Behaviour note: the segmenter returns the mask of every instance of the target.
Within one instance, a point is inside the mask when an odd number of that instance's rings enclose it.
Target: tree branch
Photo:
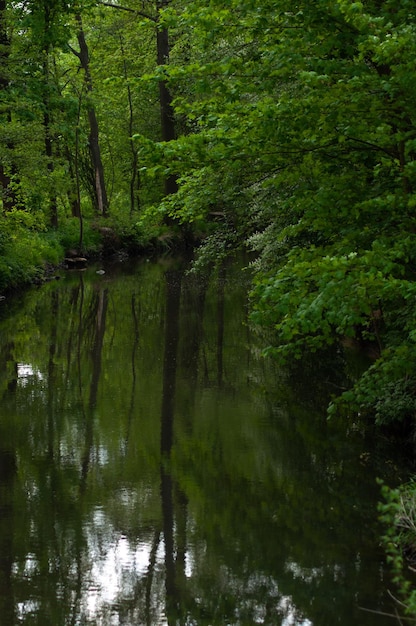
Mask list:
[[[379,151],[383,152],[389,156],[395,158],[395,154],[391,151],[378,145],[359,138],[348,136],[345,137],[350,141],[356,142],[362,144],[375,151]]]
[[[72,46],[68,43],[67,44],[67,45],[70,51],[79,59],[81,58],[81,55],[79,51],[78,51]]]
[[[120,5],[109,2],[107,2],[100,0],[99,4],[108,7],[132,13],[156,23],[158,21],[156,17],[151,16],[141,11]]]

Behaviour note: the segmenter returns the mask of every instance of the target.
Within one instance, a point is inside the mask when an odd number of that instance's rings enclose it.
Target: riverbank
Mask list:
[[[93,219],[83,221],[82,238],[78,219],[71,218],[64,221],[58,229],[40,231],[33,229],[29,231],[19,215],[7,220],[7,225],[0,224],[0,296],[5,296],[11,292],[19,290],[33,284],[39,284],[53,279],[58,269],[75,267],[84,267],[103,258],[117,257],[121,258],[146,256],[151,257],[169,252],[181,245],[180,238],[172,232],[160,228],[144,231],[139,228],[135,222],[124,222],[108,219],[104,222]]]

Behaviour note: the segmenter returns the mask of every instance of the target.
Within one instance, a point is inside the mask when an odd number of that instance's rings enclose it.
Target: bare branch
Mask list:
[[[356,607],[360,610],[370,613],[374,614],[388,617],[397,618],[397,612],[395,613],[390,613],[378,610],[375,610],[360,606]],[[401,617],[402,620],[414,622],[414,618],[408,617]]]

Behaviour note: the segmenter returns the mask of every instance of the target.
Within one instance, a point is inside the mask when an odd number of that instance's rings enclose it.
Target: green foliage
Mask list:
[[[347,338],[377,348],[377,359],[363,372],[357,372],[353,387],[332,400],[328,412],[365,413],[384,426],[396,421],[416,424],[416,222],[416,165],[415,102],[416,14],[411,0],[351,2],[347,0],[250,0],[171,2],[160,14],[160,25],[169,27],[173,43],[169,65],[157,66],[153,4],[150,20],[136,14],[138,2],[123,0],[124,11],[90,2],[54,2],[13,3],[4,15],[0,109],[1,181],[15,205],[0,218],[0,290],[33,280],[45,262],[58,263],[64,251],[79,248],[79,227],[74,200],[80,198],[84,219],[83,249],[95,254],[119,246],[138,251],[152,240],[170,250],[173,229],[162,225],[173,220],[178,228],[189,228],[201,239],[194,270],[219,263],[242,246],[251,249],[256,257],[253,266],[256,276],[252,297],[252,318],[271,338],[266,353],[288,363]],[[401,545],[414,543],[414,526],[401,526],[403,519],[413,519],[414,483],[399,490],[386,491],[382,518],[388,525],[388,555],[411,612],[416,615],[416,595],[404,579]],[[105,225],[92,221],[91,182],[88,112],[93,104],[99,120],[103,162],[110,190],[111,216]],[[162,143],[157,89],[163,79],[173,98],[177,140]],[[88,94],[75,54],[78,12],[82,17],[89,48],[92,89]],[[179,191],[163,199],[164,178],[175,177]],[[57,232],[46,231],[55,203],[61,224]]]
[[[103,241],[103,253],[111,251],[111,237],[113,241],[113,251],[124,250],[131,254],[137,254],[145,250],[149,251],[154,247],[158,238],[164,233],[160,223],[153,224],[149,221],[145,220],[138,222],[134,215],[130,216],[118,214],[106,220],[104,227],[110,229],[110,242]]]
[[[415,418],[416,362],[412,357],[416,319],[414,273],[416,266],[415,209],[416,168],[414,59],[416,55],[416,14],[408,0],[381,3],[319,0],[266,0],[259,6],[251,0],[175,2],[160,11],[160,24],[169,28],[172,45],[167,66],[157,65],[153,5],[148,19],[135,13],[136,3],[125,0],[126,11],[87,3],[32,3],[8,11],[9,33],[21,32],[19,39],[11,36],[6,56],[9,80],[2,86],[3,164],[16,198],[17,213],[8,214],[9,224],[28,231],[42,231],[47,224],[55,201],[62,226],[57,240],[66,249],[78,247],[78,222],[66,218],[75,211],[76,182],[85,219],[84,246],[97,252],[104,240],[88,222],[91,217],[88,108],[93,104],[99,121],[103,163],[109,183],[111,234],[103,243],[112,249],[116,239],[131,249],[140,249],[152,239],[171,245],[164,223],[191,230],[201,240],[195,268],[209,265],[244,246],[255,252],[256,282],[252,297],[253,320],[273,333],[268,353],[287,360],[347,337],[376,345],[381,358],[356,380],[355,388],[330,406],[333,413],[340,406],[375,414],[380,423]],[[161,79],[169,87],[175,114],[177,140],[161,142],[158,90]],[[76,48],[76,13],[80,12],[89,46],[92,89],[88,94],[71,47]],[[179,191],[163,198],[164,178],[175,178]],[[46,154],[45,140],[49,136],[53,143],[52,157]],[[18,75],[14,70],[22,61],[25,70]]]
[[[23,213],[16,211],[11,219],[0,218],[0,291],[23,285],[42,277],[44,266],[48,264],[58,264],[62,257],[63,250],[55,236],[28,228],[27,224],[31,221],[30,216],[26,218]]]
[[[273,341],[267,352],[284,359],[301,358],[306,349],[316,350],[345,336],[376,344],[381,357],[342,399],[353,409],[373,412],[380,423],[415,417],[416,363],[411,356],[414,342],[416,245],[414,215],[416,175],[413,128],[415,93],[412,59],[416,56],[416,18],[405,1],[381,4],[300,0],[297,4],[274,0],[255,7],[249,1],[237,0],[229,5],[196,3],[169,14],[170,26],[178,30],[176,65],[166,67],[175,96],[175,109],[189,133],[168,145],[156,145],[157,165],[178,176],[179,192],[158,208],[179,219],[195,224],[220,210],[226,217],[213,225],[214,235],[201,250],[213,249],[217,241],[233,241],[232,247],[248,242],[256,252],[257,281],[253,294],[253,319],[273,331]],[[183,34],[192,32],[186,61]]]
[[[383,538],[383,542],[386,553],[386,557],[393,574],[393,581],[397,587],[401,596],[405,600],[401,604],[405,611],[406,616],[416,619],[416,589],[409,569],[414,566],[414,557],[416,553],[416,483],[414,479],[393,490],[380,480],[383,501],[379,505],[380,520],[386,529]]]
[[[68,218],[62,222],[56,236],[60,244],[64,251],[73,250],[78,250],[80,242],[80,226],[78,218]],[[90,253],[95,254],[101,250],[101,237],[98,231],[92,227],[94,223],[91,219],[83,221],[83,249],[88,250]]]

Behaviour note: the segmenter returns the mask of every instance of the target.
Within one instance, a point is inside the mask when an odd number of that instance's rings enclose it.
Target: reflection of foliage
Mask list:
[[[368,572],[354,572],[360,559],[358,548],[355,556],[351,551],[352,544],[351,529],[363,530],[374,515],[376,493],[371,480],[359,485],[355,479],[357,458],[344,457],[346,446],[335,432],[323,428],[313,442],[314,453],[307,449],[307,429],[302,432],[299,425],[310,419],[310,415],[299,415],[299,421],[286,430],[279,428],[280,441],[264,424],[244,435],[233,419],[232,411],[219,417],[218,430],[214,435],[212,420],[207,420],[207,430],[199,430],[175,458],[178,465],[179,481],[188,496],[197,531],[191,542],[210,546],[210,560],[206,554],[193,584],[197,585],[193,595],[203,595],[199,585],[215,587],[221,600],[228,591],[230,606],[226,619],[231,620],[238,610],[232,601],[236,575],[239,588],[250,588],[252,572],[262,572],[270,582],[278,581],[280,594],[293,595],[299,608],[312,618],[309,597],[316,594],[315,610],[323,610],[327,600],[328,586],[356,575],[360,580],[357,586],[365,597]],[[228,588],[223,580],[218,580],[218,567],[221,562],[226,562],[230,579]],[[259,441],[253,440],[253,434],[261,435]],[[341,606],[336,603],[334,619]],[[310,571],[316,573],[306,582]],[[216,613],[211,605],[207,613]],[[340,447],[338,458],[334,445]],[[367,500],[372,492],[372,501]]]
[[[5,358],[11,363],[27,363],[25,377],[17,379],[16,397],[6,390],[2,428],[13,425],[12,447],[17,447],[19,463],[18,481],[15,491],[15,507],[20,516],[15,533],[19,538],[15,554],[17,580],[30,579],[32,585],[50,590],[36,611],[40,623],[64,623],[66,613],[78,594],[85,595],[86,589],[79,588],[78,578],[87,580],[92,564],[82,555],[92,549],[96,532],[101,533],[94,517],[95,503],[106,497],[106,505],[115,525],[127,529],[117,490],[120,474],[128,482],[136,482],[137,473],[141,476],[133,502],[129,503],[129,516],[136,510],[136,523],[131,525],[131,534],[140,533],[159,513],[158,493],[150,491],[148,473],[152,466],[158,477],[158,439],[153,417],[158,410],[156,390],[148,383],[149,396],[135,398],[136,408],[143,419],[133,419],[126,409],[126,399],[130,403],[131,378],[122,366],[134,324],[130,303],[124,297],[124,287],[111,288],[111,305],[108,309],[105,329],[99,329],[103,301],[100,295],[107,286],[79,280],[79,275],[68,275],[68,288],[57,290],[57,284],[45,285],[41,294],[32,291],[26,298],[26,310],[17,312],[10,325],[7,320],[1,327],[5,337],[13,337],[13,344],[5,350]],[[157,346],[160,327],[160,299],[149,267],[148,282],[138,286],[136,273],[129,279],[135,287],[140,305],[140,326],[146,321],[146,335],[140,335],[141,350],[148,353]],[[99,373],[92,359],[97,357],[98,333],[104,331],[105,340],[101,347],[102,366],[100,388],[94,405],[89,406],[94,375]],[[144,382],[151,375],[157,387],[157,360],[153,370],[145,358],[136,363],[136,375]],[[86,452],[90,455],[85,496],[80,492]],[[25,591],[20,582],[16,587],[16,601]],[[47,596],[56,597],[56,606],[47,605]],[[94,434],[100,423],[100,444]],[[142,470],[138,469],[137,454],[142,460]],[[107,403],[108,393],[112,394],[112,401]]]
[[[359,429],[352,428],[346,439],[344,426],[337,422],[327,423],[324,410],[326,397],[322,397],[320,410],[307,404],[299,406],[299,389],[295,386],[293,396],[289,396],[286,377],[282,370],[277,375],[283,379],[268,402],[274,410],[270,418],[266,417],[252,395],[244,399],[242,388],[238,400],[232,396],[222,400],[219,413],[217,393],[199,398],[198,421],[193,423],[192,435],[181,439],[174,451],[174,472],[187,496],[194,529],[191,541],[200,551],[201,568],[192,582],[193,596],[204,596],[201,588],[214,587],[218,592],[208,600],[219,603],[205,607],[209,615],[224,611],[224,620],[232,623],[239,610],[233,591],[236,586],[247,591],[254,586],[252,572],[261,572],[269,582],[266,606],[273,609],[269,623],[276,623],[279,603],[283,596],[293,597],[298,607],[309,617],[333,610],[332,623],[337,623],[340,610],[350,617],[354,609],[346,591],[343,600],[337,587],[354,577],[364,605],[368,593],[368,570],[362,570],[359,564],[366,551],[364,544],[369,531],[369,520],[374,519],[377,496],[374,479],[376,472],[386,472],[381,442],[362,439]],[[375,469],[357,481],[357,466],[359,462]],[[308,387],[319,374],[315,365],[315,373],[304,371],[303,385]],[[336,606],[328,608],[327,597],[332,586],[338,600]],[[280,587],[276,602],[271,601],[273,581]],[[223,563],[229,581],[218,578],[218,571]],[[321,354],[322,374],[331,367]],[[239,410],[239,402],[244,404],[248,417],[244,418]],[[379,562],[375,561],[373,576],[377,577]],[[260,583],[254,597],[261,597]],[[302,385],[299,371],[296,386]],[[314,396],[310,387],[305,396]],[[310,597],[316,598],[311,608]],[[253,600],[253,618],[256,604]]]
[[[81,621],[109,620],[115,614],[129,623],[157,623],[162,613],[200,625],[251,624],[261,618],[269,626],[298,615],[320,623],[348,623],[355,608],[354,592],[363,604],[374,603],[374,583],[381,591],[379,555],[374,548],[374,475],[388,475],[382,443],[361,427],[351,425],[347,434],[340,421],[327,422],[324,415],[329,383],[344,384],[339,355],[320,353],[318,363],[308,357],[284,370],[255,357],[258,348],[245,315],[246,281],[234,267],[222,268],[209,282],[188,274],[182,277],[180,304],[173,447],[160,472],[160,429],[166,288],[167,261],[159,265],[143,264],[114,281],[111,268],[102,277],[89,270],[85,274],[67,273],[59,283],[50,283],[23,296],[24,307],[7,301],[14,315],[0,322],[0,357],[9,367],[0,369],[2,398],[0,429],[2,443],[16,460],[16,473],[8,485],[9,501],[0,485],[0,507],[10,507],[1,529],[13,536],[9,571],[1,570],[14,584],[9,604],[32,611],[22,616],[21,623],[64,624],[71,614]],[[166,532],[172,533],[171,564],[166,558]],[[161,480],[171,489],[162,501]],[[29,595],[37,596],[39,604],[29,604]],[[94,614],[89,606],[94,596],[97,602]]]

